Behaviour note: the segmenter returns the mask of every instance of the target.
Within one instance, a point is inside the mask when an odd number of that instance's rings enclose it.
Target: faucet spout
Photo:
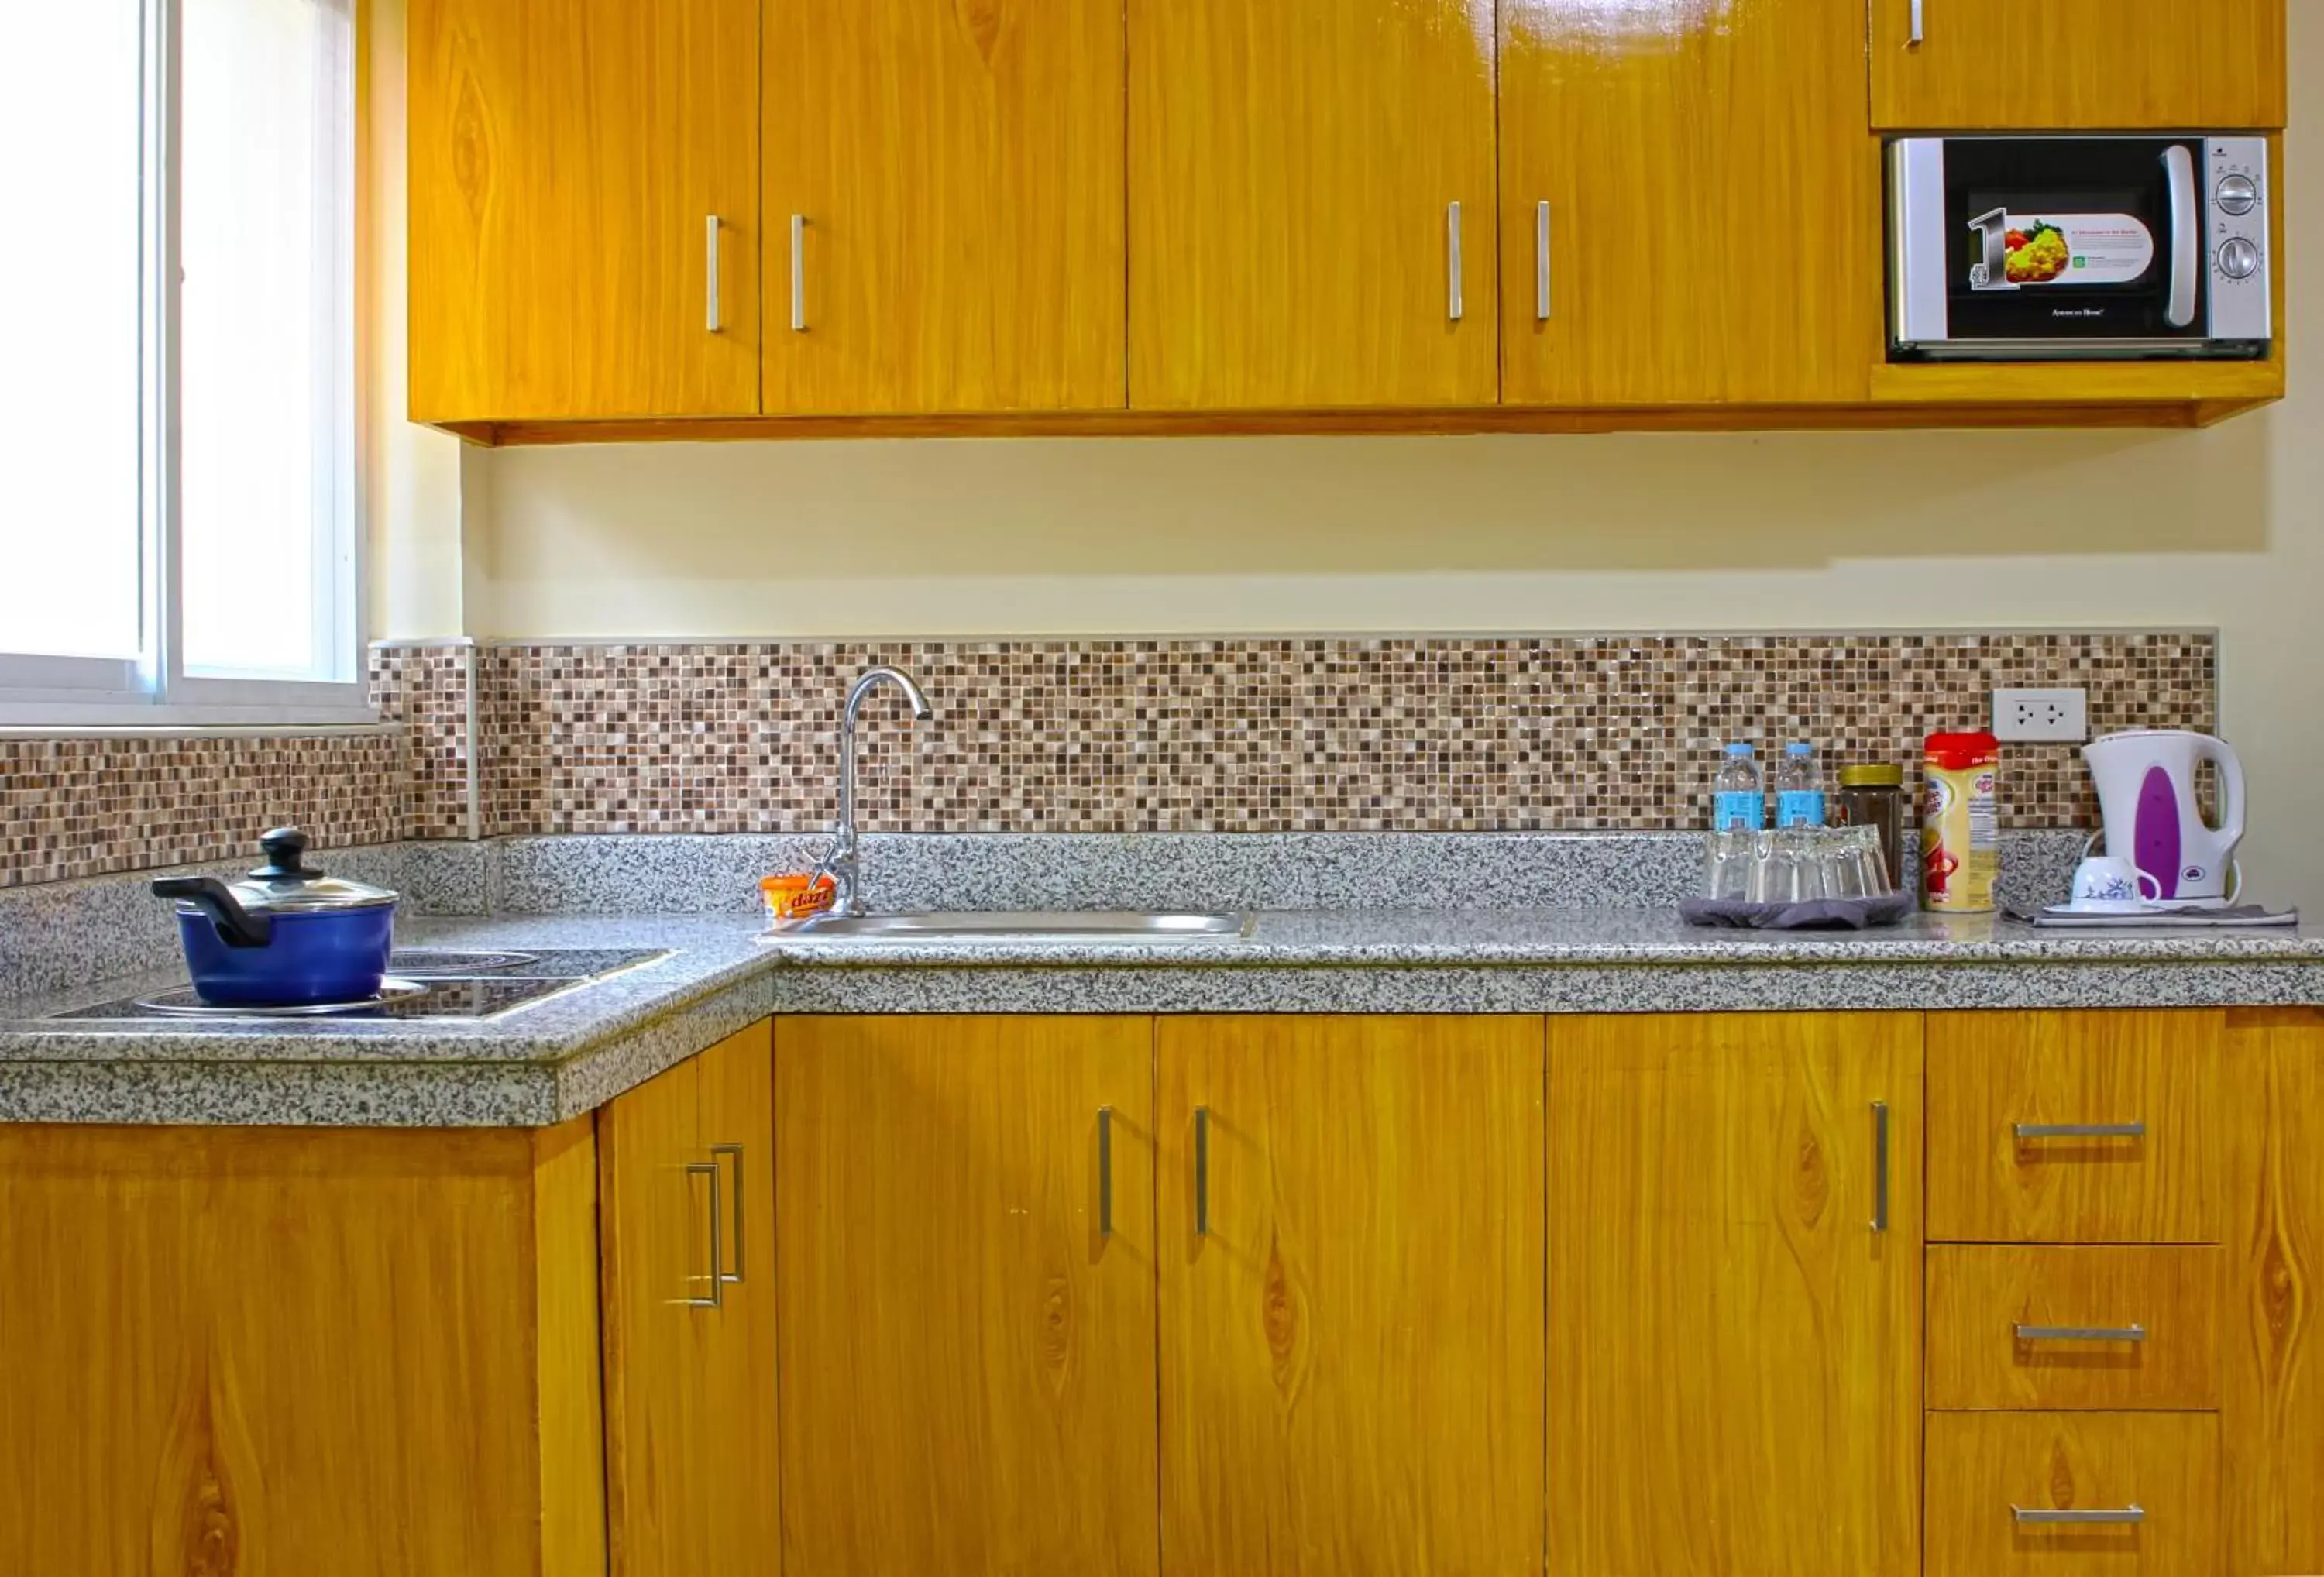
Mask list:
[[[932,721],[935,711],[918,685],[908,673],[892,666],[878,665],[865,670],[853,684],[843,707],[839,733],[840,770],[837,811],[832,851],[824,862],[832,874],[835,889],[832,914],[854,917],[864,913],[860,887],[860,864],[856,815],[856,732],[858,715],[870,694],[883,686],[892,686],[901,691],[918,723]]]

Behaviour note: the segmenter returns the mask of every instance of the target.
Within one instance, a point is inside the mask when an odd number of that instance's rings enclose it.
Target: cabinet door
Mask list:
[[[1501,298],[1505,401],[1556,405],[1862,401],[1870,364],[1882,355],[1879,157],[1863,123],[1865,12],[1862,0],[1744,0],[1681,22],[1667,5],[1618,14],[1563,0],[1503,0],[1500,92]]]
[[[707,1456],[703,1533],[708,1560],[690,1572],[772,1573],[779,1569],[778,1424],[771,1023],[761,1022],[697,1057],[697,1157],[717,1169],[709,1182],[721,1188],[720,1305],[698,1323],[705,1386],[692,1426]]]
[[[1553,1018],[1550,1055],[1550,1423],[1549,1570],[1554,1577],[1665,1577],[1670,1573],[1754,1573],[1763,1577],[1900,1577],[1918,1571],[1921,1396],[1920,1019],[1915,1015],[1824,1014]],[[1886,1104],[1886,1185],[1875,1102]]]
[[[1471,405],[1496,400],[1494,49],[1491,8],[1460,0],[1335,0],[1331,5],[1255,4],[1250,0],[1130,0],[1130,402],[1140,409]],[[1459,204],[1459,245],[1449,217]]]
[[[1920,0],[1918,42],[1914,42],[1914,0],[1871,0],[1873,124],[1895,129],[2227,129],[2280,127],[2285,121],[2285,0]]]
[[[1151,1020],[1136,1017],[782,1019],[777,1038],[779,1324],[784,1556],[788,1577],[885,1577],[889,1573],[1153,1573],[1157,1571]]]
[[[1123,17],[1118,0],[769,0],[765,44],[764,210],[777,244],[766,271],[765,410],[773,413],[866,413],[1118,409],[1124,403]]]
[[[759,397],[758,0],[409,0],[410,415],[423,421],[755,413]]]
[[[1543,1562],[1543,1034],[1541,1019],[1297,1017],[1163,1019],[1158,1026],[1164,1553],[1174,1577],[1271,1577],[1277,1573],[1537,1577]]]
[[[769,1057],[769,1029],[762,1024],[620,1096],[599,1113],[609,1525],[613,1577],[687,1577],[701,1572],[771,1572],[777,1557],[772,1502],[774,1389],[770,1357],[753,1349],[770,1342],[768,1210],[752,1211],[750,1167],[754,1152],[763,1176],[770,1140],[766,1074],[752,1078],[746,1062]],[[713,1151],[714,1142],[742,1145],[741,1156]],[[738,1260],[734,1250],[737,1225],[747,1234]]]

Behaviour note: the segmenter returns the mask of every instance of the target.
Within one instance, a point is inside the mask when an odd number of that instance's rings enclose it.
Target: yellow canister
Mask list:
[[[1998,834],[1998,742],[1991,733],[1932,733],[1925,742],[1922,841],[1924,909],[1947,913],[1978,913],[1993,911],[1999,865]]]

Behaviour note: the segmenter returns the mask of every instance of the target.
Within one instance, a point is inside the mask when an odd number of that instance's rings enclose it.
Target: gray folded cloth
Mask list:
[[[1683,899],[1680,906],[1681,917],[1689,924],[1706,927],[1782,930],[1821,929],[1859,929],[1896,924],[1914,911],[1918,902],[1914,893],[1899,892],[1875,899],[1831,899],[1792,903],[1773,903],[1699,898]]]

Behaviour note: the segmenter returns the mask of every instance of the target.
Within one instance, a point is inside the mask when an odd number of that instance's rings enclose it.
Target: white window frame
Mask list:
[[[177,0],[142,0],[143,107],[141,203],[141,657],[127,659],[0,653],[0,727],[328,725],[376,722],[364,667],[368,647],[364,581],[366,529],[355,414],[355,300],[353,255],[355,66],[344,59],[342,217],[318,244],[346,287],[331,294],[337,309],[328,342],[343,441],[318,489],[317,506],[346,522],[330,554],[318,554],[312,595],[324,616],[318,620],[317,653],[339,678],[322,680],[212,677],[186,671],[180,613],[180,255],[179,132],[181,29]],[[254,606],[280,592],[253,568]],[[353,4],[348,0],[348,39],[354,40]]]

